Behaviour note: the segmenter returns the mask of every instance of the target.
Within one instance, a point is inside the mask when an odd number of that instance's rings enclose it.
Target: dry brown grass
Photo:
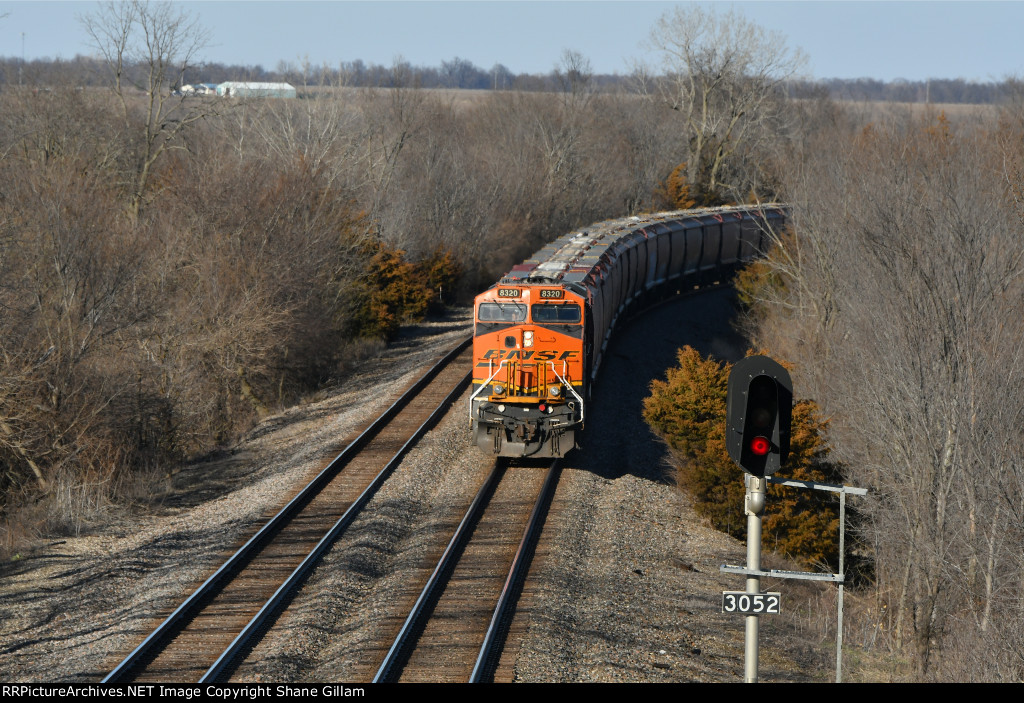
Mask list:
[[[896,119],[919,119],[944,114],[953,124],[991,118],[997,115],[1000,108],[994,105],[942,103],[903,103],[872,101],[868,102],[856,101],[839,101],[837,105],[864,123],[886,122]]]

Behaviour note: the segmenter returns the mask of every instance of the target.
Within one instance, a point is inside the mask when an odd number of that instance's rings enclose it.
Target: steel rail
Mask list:
[[[439,591],[444,582],[444,577],[454,566],[457,556],[463,548],[484,504],[489,500],[500,477],[504,472],[507,462],[498,458],[492,470],[469,507],[416,601],[372,681],[374,683],[385,683],[399,664],[413,635],[420,625],[427,605]]]
[[[555,459],[549,468],[547,476],[533,509],[500,596],[469,680],[470,684],[484,682],[488,675],[493,676],[493,672],[489,672],[491,662],[498,658],[504,639],[499,636],[516,600],[516,591],[524,578],[531,562],[532,549],[541,527],[546,505],[556,485],[560,459]]]
[[[203,599],[212,595],[230,573],[239,568],[258,551],[275,532],[306,504],[342,468],[428,384],[473,341],[469,336],[443,357],[343,450],[287,504],[221,566],[100,682],[105,683],[116,683],[153,651],[159,643],[169,637],[179,623],[197,612]],[[459,385],[459,393],[464,388],[471,374],[467,374]]]
[[[446,413],[454,401],[468,385],[472,375],[468,373],[453,389],[399,450],[307,556],[302,561],[202,677],[200,683],[216,682],[237,656],[260,631],[270,618],[278,612],[289,594],[296,589],[319,559],[348,526],[407,454],[430,428]]]
[[[422,628],[427,607],[443,587],[445,575],[451,572],[480,516],[483,505],[489,500],[506,465],[499,460],[477,494],[452,537],[374,677],[373,683],[388,682],[401,665],[414,636]],[[487,665],[502,642],[498,635],[515,599],[515,591],[529,566],[530,549],[541,527],[544,508],[555,486],[560,459],[556,459],[551,465],[542,488],[535,503],[493,614],[469,681],[478,682],[485,673]]]

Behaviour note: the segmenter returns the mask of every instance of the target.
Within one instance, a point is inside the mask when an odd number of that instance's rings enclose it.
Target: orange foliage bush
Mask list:
[[[745,489],[742,471],[728,456],[725,443],[726,401],[730,365],[701,357],[700,353],[688,346],[678,351],[679,366],[668,370],[666,381],[655,380],[651,385],[651,394],[644,402],[644,418],[666,442],[678,460],[680,485],[693,496],[698,511],[709,518],[714,526],[739,538],[744,537],[746,521],[743,511]],[[837,563],[838,517],[836,500],[815,491],[772,486],[769,491],[763,526],[763,542],[765,547],[808,564],[825,562],[833,566]],[[838,465],[828,461],[828,448],[823,436],[828,424],[817,417],[817,407],[811,400],[801,400],[794,403],[790,455],[780,474],[788,478],[838,483],[841,479]]]
[[[456,286],[463,273],[463,267],[453,253],[449,250],[436,249],[431,256],[417,265],[417,271],[422,277],[425,285],[430,292],[428,307],[429,312],[439,312],[444,309],[445,305],[456,298]]]
[[[445,289],[452,290],[462,271],[451,252],[438,250],[429,258],[417,264],[407,261],[403,250],[389,248],[384,242],[376,241],[366,246],[369,262],[365,273],[355,287],[352,301],[351,328],[356,336],[390,339],[402,323],[421,319],[429,310],[443,308],[442,295]]]
[[[671,210],[692,208],[697,204],[697,200],[691,196],[691,187],[686,176],[687,163],[683,162],[674,168],[670,174],[655,190],[653,194],[653,200],[657,209]]]

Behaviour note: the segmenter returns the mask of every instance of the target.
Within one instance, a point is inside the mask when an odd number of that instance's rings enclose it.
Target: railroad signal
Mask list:
[[[789,453],[792,400],[792,382],[788,371],[777,362],[765,356],[750,356],[734,364],[728,380],[726,441],[729,455],[746,472],[759,477],[773,474],[785,461]]]

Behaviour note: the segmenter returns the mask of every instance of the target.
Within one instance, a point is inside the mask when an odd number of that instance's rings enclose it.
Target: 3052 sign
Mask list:
[[[758,593],[754,594],[743,592],[723,592],[722,611],[729,613],[736,613],[745,615],[776,614],[780,613],[781,601],[781,593],[775,592]]]

